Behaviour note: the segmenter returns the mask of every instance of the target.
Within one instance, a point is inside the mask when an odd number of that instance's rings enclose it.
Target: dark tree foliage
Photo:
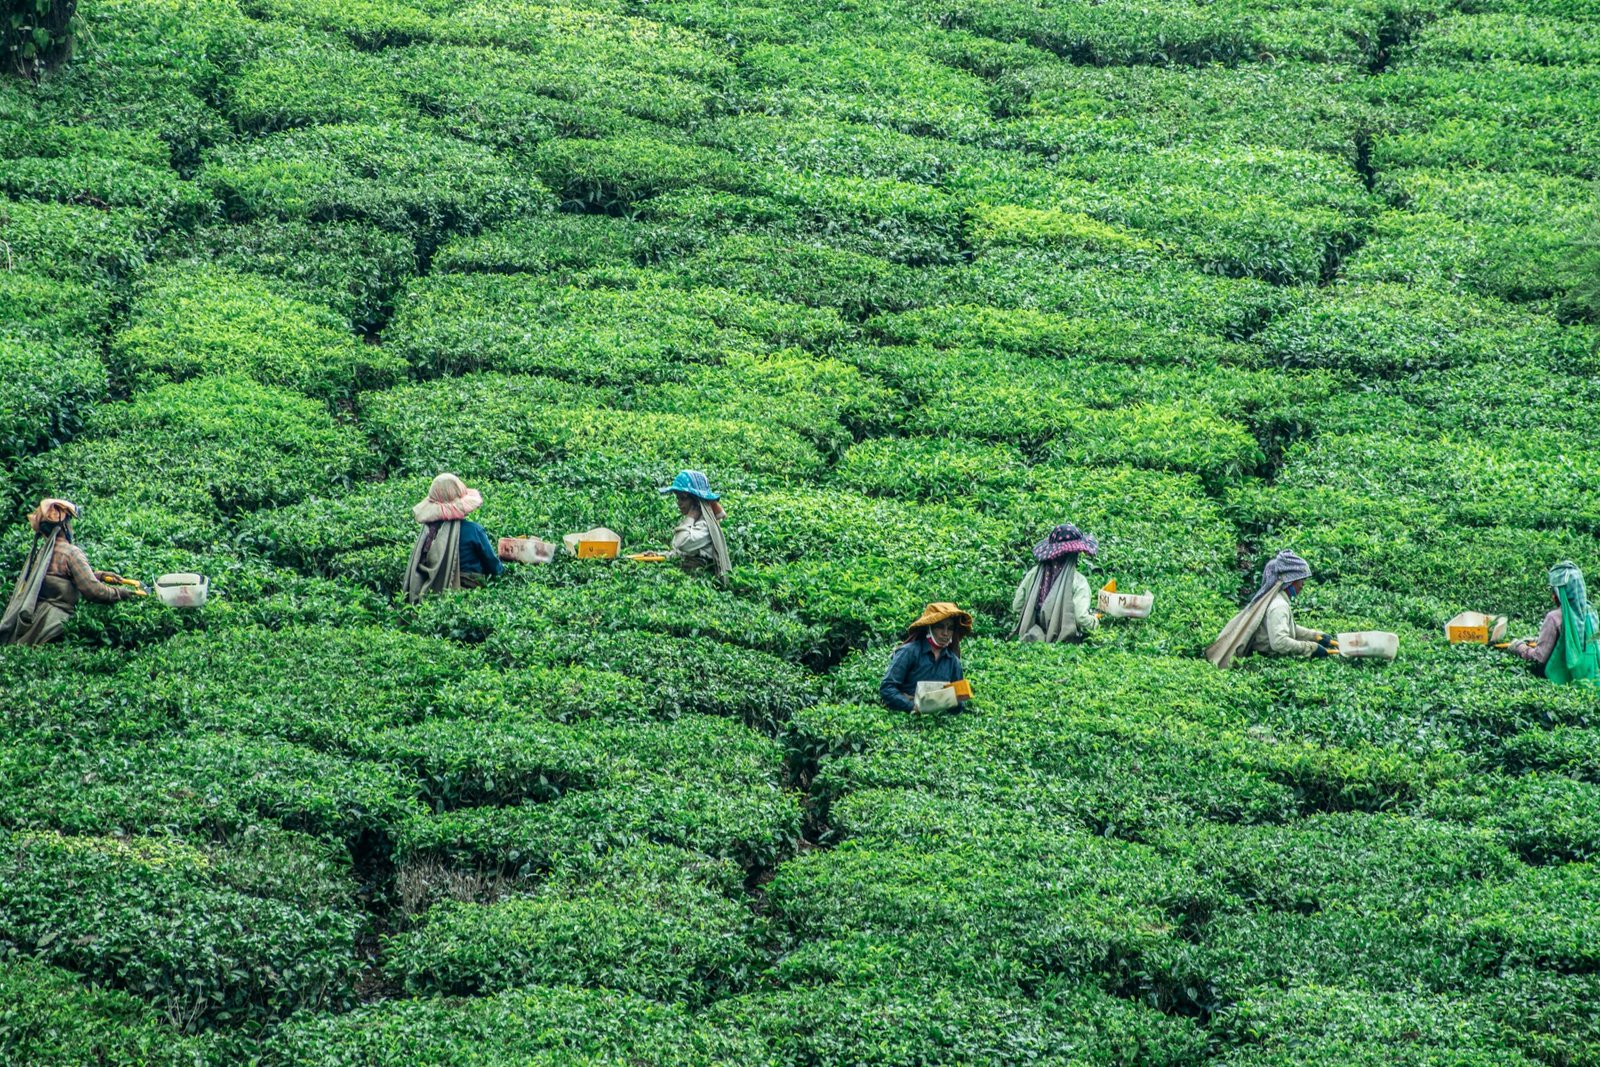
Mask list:
[[[37,78],[69,59],[72,53],[78,22],[76,16],[77,0],[0,0],[0,9],[3,13],[3,43],[5,69],[11,73]]]

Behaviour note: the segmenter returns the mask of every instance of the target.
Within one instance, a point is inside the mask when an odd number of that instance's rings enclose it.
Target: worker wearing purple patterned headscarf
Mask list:
[[[1021,641],[1059,642],[1079,640],[1098,627],[1098,616],[1090,610],[1090,590],[1087,580],[1076,570],[1080,555],[1095,556],[1098,548],[1096,540],[1069,522],[1058,526],[1031,550],[1037,564],[1027,572],[1014,595],[1012,610],[1018,613],[1019,620],[1015,635]]]
[[[1323,658],[1337,653],[1337,648],[1329,635],[1299,626],[1293,619],[1292,602],[1311,575],[1309,564],[1292,550],[1282,550],[1264,566],[1260,585],[1247,604],[1224,628],[1218,639],[1206,651],[1206,658],[1220,669],[1230,667],[1237,656],[1254,653],[1307,658]]]

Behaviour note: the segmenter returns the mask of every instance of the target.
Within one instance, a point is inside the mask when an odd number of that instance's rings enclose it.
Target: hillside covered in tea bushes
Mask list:
[[[76,58],[41,81],[0,81],[0,560],[18,568],[31,538],[21,517],[46,493],[79,503],[78,537],[94,566],[140,577],[199,570],[214,584],[203,611],[84,604],[61,645],[0,654],[0,1061],[34,1065],[554,1065],[1250,1067],[1577,1067],[1600,1059],[1600,715],[1592,695],[1539,682],[1510,656],[1444,644],[1442,622],[1465,608],[1511,615],[1513,636],[1536,629],[1559,558],[1600,576],[1600,362],[1566,246],[1594,223],[1600,144],[1600,6],[1593,0],[1162,0],[1036,3],[1016,0],[83,0]],[[395,596],[429,479],[450,469],[481,490],[491,537],[614,528],[630,550],[663,545],[677,516],[655,489],[691,466],[725,494],[732,584],[626,561],[518,565],[488,588],[406,609]],[[1089,580],[1156,594],[1155,614],[1066,647],[1009,643],[1007,610],[1033,543],[1066,520],[1100,538]],[[1199,658],[1273,552],[1288,546],[1316,572],[1296,610],[1309,627],[1399,633],[1396,663],[1249,661],[1221,673]],[[955,600],[979,617],[963,656],[977,699],[965,714],[911,718],[878,707],[875,687],[896,634],[931,600]]]

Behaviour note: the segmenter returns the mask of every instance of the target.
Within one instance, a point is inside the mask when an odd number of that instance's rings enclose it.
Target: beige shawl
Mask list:
[[[1284,583],[1278,580],[1262,595],[1258,595],[1226,624],[1216,641],[1205,650],[1205,658],[1219,669],[1226,669],[1232,666],[1233,662],[1265,620],[1267,610],[1272,600],[1282,588]]]
[[[424,596],[462,588],[460,561],[460,520],[439,523],[428,545],[431,523],[420,530],[412,551],[404,580],[404,588],[407,601],[413,604],[419,603]]]
[[[0,643],[37,643],[25,638],[33,625],[35,613],[40,610],[41,591],[60,533],[59,528],[51,531],[48,537],[36,537],[31,550],[0,620]]]
[[[1024,577],[1014,601],[1014,608],[1020,607],[1019,623],[1015,635],[1021,641],[1041,641],[1053,643],[1081,637],[1074,602],[1074,580],[1076,576],[1076,564],[1070,562],[1064,564],[1042,606],[1038,604],[1038,593],[1042,578],[1042,565],[1035,565]]]
[[[715,574],[719,581],[725,581],[727,576],[731,571],[731,560],[715,506],[708,503],[702,503],[700,510],[707,527],[713,558]]]

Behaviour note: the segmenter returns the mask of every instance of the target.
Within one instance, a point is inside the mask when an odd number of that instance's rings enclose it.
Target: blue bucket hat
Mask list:
[[[661,488],[659,492],[663,495],[676,492],[684,492],[706,501],[715,501],[720,499],[720,494],[712,492],[706,475],[702,471],[686,470],[679,473],[670,486]]]

